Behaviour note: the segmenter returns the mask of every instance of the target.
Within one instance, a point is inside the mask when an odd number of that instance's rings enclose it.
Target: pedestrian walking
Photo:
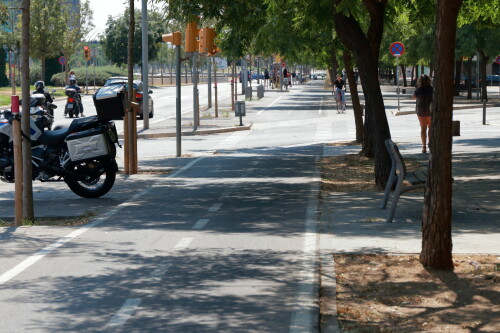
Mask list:
[[[415,91],[413,95],[413,99],[416,99],[416,111],[419,121],[421,129],[422,153],[427,153],[427,143],[428,133],[430,128],[431,122],[431,106],[433,95],[433,88],[431,84],[431,80],[428,75],[422,74],[417,81],[416,87]]]
[[[269,81],[270,77],[269,72],[266,68],[264,71],[264,85],[267,86],[269,85]]]

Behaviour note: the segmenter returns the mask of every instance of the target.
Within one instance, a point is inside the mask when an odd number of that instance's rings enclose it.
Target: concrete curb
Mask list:
[[[180,136],[185,136],[206,135],[233,132],[239,131],[250,130],[253,124],[249,124],[251,125],[228,127],[212,129],[207,129],[188,131],[182,131]],[[172,137],[176,137],[176,132],[169,132],[147,133],[141,133],[141,130],[139,130],[137,136],[138,139],[148,139],[159,138]],[[118,136],[121,140],[124,138],[123,132],[120,132]]]
[[[471,104],[467,105],[454,105],[453,110],[458,110],[477,109],[481,109],[483,108],[483,104]],[[416,111],[413,109],[409,109],[403,110],[405,109],[401,110],[391,110],[392,114],[395,116],[407,115],[412,114],[416,114]],[[500,107],[500,103],[486,103],[486,108],[496,107]]]

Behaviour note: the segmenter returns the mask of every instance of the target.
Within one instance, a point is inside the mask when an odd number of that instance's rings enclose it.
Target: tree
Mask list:
[[[68,82],[68,78],[69,64],[73,55],[82,48],[81,42],[84,37],[93,27],[92,19],[93,13],[90,8],[89,1],[80,2],[80,9],[77,13],[68,3],[62,3],[61,8],[62,18],[61,23],[66,27],[60,37],[60,50],[66,60],[65,73],[66,82]]]
[[[390,158],[383,142],[391,137],[378,77],[378,61],[384,26],[385,9],[387,4],[387,0],[363,0],[363,7],[368,13],[369,19],[366,34],[361,24],[355,17],[356,12],[362,10],[352,1],[334,0],[333,20],[336,32],[342,41],[354,55],[358,66],[365,99],[365,130],[362,153],[367,156],[374,157],[375,167],[375,181],[378,187],[383,187],[388,178],[391,165]]]
[[[21,46],[21,77],[22,99],[24,101],[29,101],[30,97],[29,67],[30,27],[30,0],[22,0],[22,13]],[[23,168],[22,175],[23,191],[22,195],[23,205],[23,219],[33,221],[34,219],[33,199],[32,178],[32,166],[31,162],[32,158],[31,151],[31,144],[30,140],[23,139],[22,144],[22,148]],[[30,117],[22,117],[22,122],[21,127],[23,133],[30,133]],[[26,109],[30,105],[25,102]]]
[[[127,48],[129,40],[128,39],[130,9],[127,9],[123,15],[115,19],[111,17],[108,18],[107,25],[104,36],[102,40],[103,50],[107,58],[119,66],[127,64],[128,58]],[[165,32],[164,23],[164,19],[156,12],[148,12],[148,44],[149,46],[148,57],[150,61],[154,61],[157,57],[161,44],[161,35]],[[141,25],[142,19],[140,10],[134,10],[134,46],[133,53],[134,64],[140,64],[142,60]]]
[[[425,266],[444,269],[453,269],[451,229],[452,207],[452,174],[451,152],[452,144],[453,77],[454,55],[457,18],[462,0],[438,0],[436,11],[436,42],[434,90],[434,96],[432,106],[432,119],[429,144],[430,144],[431,155],[425,193],[422,223],[422,249],[420,255],[420,262]]]
[[[6,61],[7,55],[6,51],[3,47],[1,48],[0,49],[0,68],[6,69]],[[9,80],[6,75],[5,70],[4,70],[0,72],[0,87],[4,87],[9,86]]]
[[[68,29],[68,26],[63,26],[62,21],[61,0],[40,0],[32,3],[30,10],[30,55],[35,58],[41,60],[41,75],[40,79],[44,81],[46,68],[45,59],[57,56],[60,54],[60,37],[65,29]]]

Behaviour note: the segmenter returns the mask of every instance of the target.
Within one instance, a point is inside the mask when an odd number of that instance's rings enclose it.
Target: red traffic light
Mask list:
[[[88,46],[84,46],[84,50],[89,50],[89,47]]]

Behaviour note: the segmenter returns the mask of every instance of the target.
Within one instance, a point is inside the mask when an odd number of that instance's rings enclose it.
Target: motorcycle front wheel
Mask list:
[[[86,161],[75,165],[73,172],[75,172],[76,176],[69,176],[65,177],[65,181],[70,189],[76,194],[85,198],[99,198],[108,192],[113,186],[115,181],[118,168],[115,160],[104,163],[97,161]]]

